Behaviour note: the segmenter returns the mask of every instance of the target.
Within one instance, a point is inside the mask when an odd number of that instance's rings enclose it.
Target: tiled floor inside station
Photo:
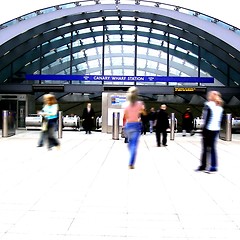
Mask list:
[[[90,135],[83,132],[71,131],[63,131],[60,150],[47,151],[46,145],[40,149],[36,147],[40,131],[18,131],[16,135],[6,138],[0,137],[0,240],[75,240],[79,239],[88,240],[147,240],[171,240],[178,239],[186,240],[221,239],[236,240],[240,239],[240,134],[233,134],[232,141],[219,140],[217,145],[219,162],[219,172],[212,174],[194,171],[199,165],[199,160],[201,152],[201,137],[199,133],[193,136],[182,137],[180,133],[176,133],[174,141],[168,140],[168,147],[156,147],[155,135],[148,133],[140,139],[135,170],[128,169],[128,159],[129,155],[127,146],[122,139],[112,141],[112,135],[98,132],[94,132]]]

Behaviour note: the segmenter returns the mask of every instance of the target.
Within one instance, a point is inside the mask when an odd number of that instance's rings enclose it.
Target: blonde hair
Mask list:
[[[44,98],[44,101],[47,101],[48,106],[49,105],[53,105],[58,103],[57,102],[56,97],[52,94],[45,94],[43,98]]]
[[[214,102],[215,102],[217,106],[223,106],[224,103],[223,100],[220,96],[216,96],[214,100]]]
[[[222,106],[223,106],[223,100],[221,96],[221,93],[217,91],[209,91],[207,94],[207,98],[209,101],[213,101],[217,104],[215,105]]]
[[[130,87],[127,92],[127,100],[131,103],[133,104],[134,103],[138,100],[138,88],[134,86],[132,87]]]
[[[207,99],[210,101],[214,101],[214,100],[217,96],[221,98],[221,93],[217,91],[209,91],[207,94]]]

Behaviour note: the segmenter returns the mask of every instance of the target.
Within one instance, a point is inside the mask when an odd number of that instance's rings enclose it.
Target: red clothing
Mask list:
[[[138,122],[139,120],[140,115],[144,107],[143,103],[140,101],[135,102],[134,104],[130,104],[126,107],[124,111],[124,115],[126,119],[125,121],[128,122]]]

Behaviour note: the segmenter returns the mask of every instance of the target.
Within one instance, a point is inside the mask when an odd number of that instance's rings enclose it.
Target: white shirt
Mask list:
[[[221,123],[223,111],[223,108],[220,106],[218,106],[212,101],[205,103],[204,113],[203,111],[204,124],[206,128],[207,129],[211,131],[219,131],[221,128]]]

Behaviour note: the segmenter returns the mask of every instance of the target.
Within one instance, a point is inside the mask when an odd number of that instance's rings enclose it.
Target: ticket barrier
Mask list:
[[[70,116],[72,115],[67,115],[63,117],[63,128],[65,129],[69,129],[80,130],[80,117],[76,115]]]
[[[12,111],[4,110],[2,112],[3,119],[2,126],[2,137],[8,137],[12,136],[16,134],[16,113]]]
[[[42,116],[41,116],[37,114],[30,114],[25,118],[25,122],[26,128],[27,130],[34,129],[41,129],[42,125],[42,120],[43,120]]]

